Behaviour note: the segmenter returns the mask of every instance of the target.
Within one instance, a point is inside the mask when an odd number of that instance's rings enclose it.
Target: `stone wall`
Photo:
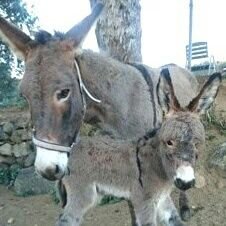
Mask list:
[[[17,169],[26,168],[32,166],[34,162],[35,158],[35,153],[34,148],[31,141],[31,129],[29,125],[29,121],[25,119],[21,118],[22,119],[13,120],[5,122],[0,122],[0,183],[8,183],[6,176],[4,179],[5,174],[10,174]],[[10,175],[7,176],[10,177]]]
[[[22,167],[28,167],[32,165],[34,161],[35,155],[34,149],[31,140],[31,130],[29,127],[29,123],[25,121],[14,122],[10,121],[12,122],[7,122],[0,124],[0,164],[2,164],[11,165],[16,163],[20,165]]]

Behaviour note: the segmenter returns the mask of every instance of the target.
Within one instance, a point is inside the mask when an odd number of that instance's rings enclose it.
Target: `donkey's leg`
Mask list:
[[[191,215],[191,213],[189,205],[189,201],[185,192],[186,191],[180,191],[179,198],[179,207],[180,215],[182,219],[182,220],[187,221],[190,219]]]
[[[182,226],[184,225],[182,222],[178,212],[170,196],[169,196],[159,201],[158,208],[158,218],[161,224],[165,226]]]
[[[67,200],[67,193],[64,185],[62,181],[63,180],[60,180],[56,182],[56,187],[57,195],[60,200],[61,207],[64,208],[66,206]]]
[[[84,215],[91,207],[95,205],[96,197],[97,199],[97,194],[95,185],[87,185],[87,184],[82,186],[80,185],[76,185],[76,189],[74,191],[70,189],[66,190],[67,192],[67,203],[64,209],[62,214],[59,217],[58,221],[56,222],[56,226],[78,226],[80,225]]]

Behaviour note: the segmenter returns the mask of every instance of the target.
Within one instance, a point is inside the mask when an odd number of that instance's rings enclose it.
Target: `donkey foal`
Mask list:
[[[181,107],[175,95],[168,69],[163,69],[159,80],[157,92],[160,104],[165,113],[165,116],[161,127],[151,131],[138,141],[135,146],[134,142],[112,140],[109,138],[87,138],[83,139],[78,150],[75,151],[70,159],[71,175],[64,178],[61,185],[63,189],[65,206],[63,213],[59,218],[56,224],[58,226],[76,226],[80,225],[82,218],[87,211],[97,203],[98,197],[108,194],[128,199],[131,203],[135,214],[135,225],[140,226],[155,226],[159,224],[170,226],[179,226],[183,225],[178,213],[170,196],[173,186],[174,185],[183,191],[192,187],[195,182],[194,166],[199,153],[203,149],[205,142],[205,135],[204,128],[200,120],[199,115],[204,112],[213,102],[218,90],[219,85],[221,81],[221,75],[216,73],[210,77],[196,97],[184,108]]]

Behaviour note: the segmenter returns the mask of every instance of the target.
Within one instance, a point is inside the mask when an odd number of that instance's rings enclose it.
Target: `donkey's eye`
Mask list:
[[[70,94],[70,89],[63,89],[61,90],[56,92],[57,99],[59,100],[66,99]]]
[[[197,160],[199,156],[198,155],[196,152],[195,157],[196,161]]]

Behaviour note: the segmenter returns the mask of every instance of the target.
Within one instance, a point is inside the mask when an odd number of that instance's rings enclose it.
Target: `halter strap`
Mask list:
[[[70,146],[64,146],[57,144],[52,143],[40,140],[36,138],[35,137],[33,133],[32,140],[33,142],[36,146],[47,149],[51,151],[55,151],[62,152],[70,153],[72,149],[77,143],[77,138],[76,141]]]
[[[56,151],[66,153],[70,153],[72,149],[78,142],[78,138],[79,136],[77,135],[75,140],[72,144],[71,146],[65,146],[48,142],[46,141],[40,140],[35,137],[35,130],[33,133],[32,140],[35,145],[39,147],[47,149],[51,151]],[[78,76],[79,85],[80,91],[82,98],[83,105],[84,109],[84,113],[83,117],[84,117],[86,108],[86,103],[84,93],[92,100],[95,102],[100,103],[102,101],[94,97],[90,93],[85,86],[82,80],[80,69],[76,59],[74,61],[75,66]]]

